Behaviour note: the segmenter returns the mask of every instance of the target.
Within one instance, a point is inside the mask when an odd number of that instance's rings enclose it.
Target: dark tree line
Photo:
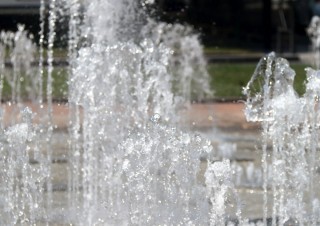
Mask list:
[[[249,47],[263,49],[267,51],[275,48],[276,37],[278,32],[282,25],[280,21],[280,15],[284,16],[289,30],[293,30],[297,37],[304,41],[307,40],[305,33],[305,29],[308,24],[311,17],[311,9],[307,0],[279,0],[275,1],[271,0],[158,0],[158,11],[161,19],[170,22],[178,22],[191,24],[202,33],[202,37],[205,44],[210,45],[221,45]]]
[[[176,22],[190,25],[200,32],[202,40],[205,45],[218,46],[233,46],[249,48],[256,48],[268,51],[274,48],[278,30],[281,25],[279,22],[279,8],[276,4],[283,2],[290,6],[284,9],[282,13],[285,15],[289,29],[294,30],[295,35],[302,38],[303,40],[307,39],[305,33],[305,29],[309,22],[311,15],[311,11],[309,8],[309,0],[155,0],[154,6],[147,9],[154,18],[171,23]],[[25,23],[27,29],[32,31],[37,38],[39,30],[39,15],[35,14],[25,15],[20,15],[0,14],[0,30],[16,30],[16,23]],[[59,26],[61,30],[60,34],[66,33],[63,26]],[[294,18],[289,16],[294,14]]]

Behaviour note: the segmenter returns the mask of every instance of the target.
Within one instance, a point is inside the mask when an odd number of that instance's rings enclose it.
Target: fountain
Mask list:
[[[317,140],[319,135],[319,92],[320,78],[317,71],[307,69],[306,93],[302,98],[296,95],[292,85],[295,74],[286,60],[272,53],[262,59],[244,91],[248,98],[245,112],[248,120],[262,123],[262,170],[250,162],[244,170],[231,159],[237,148],[236,144],[222,142],[214,149],[210,141],[183,124],[179,112],[190,107],[190,102],[211,95],[202,50],[196,34],[189,27],[156,22],[147,14],[154,1],[108,0],[50,0],[47,4],[41,0],[40,19],[39,68],[35,68],[33,64],[36,47],[22,25],[16,33],[2,32],[0,40],[0,96],[7,82],[12,94],[1,98],[7,101],[1,106],[0,163],[2,170],[0,174],[0,225],[7,225],[229,225],[317,225],[320,221],[319,186],[319,157]],[[54,120],[54,104],[52,99],[54,76],[54,42],[56,38],[56,29],[60,16],[67,17],[69,21],[68,44],[68,101],[69,119],[67,131],[59,129]],[[241,215],[243,207],[236,186],[243,186],[242,174],[246,175],[245,186],[263,189],[262,217],[254,222]],[[47,56],[44,50],[45,26],[49,27]],[[45,21],[45,10],[49,10],[49,19]],[[47,66],[42,61],[47,57]]]
[[[314,53],[314,59],[313,59],[315,67],[318,69],[320,68],[320,51],[319,53],[320,45],[320,18],[317,16],[313,16],[309,25],[306,31],[311,41],[312,45],[312,50]]]
[[[17,33],[3,34],[0,50],[8,49],[13,70],[5,70],[5,54],[1,55],[1,82],[8,82],[12,91],[11,99],[6,102],[3,111],[13,111],[10,120],[2,119],[3,123],[1,135],[1,182],[1,225],[64,224],[87,225],[216,225],[225,223],[227,218],[225,197],[230,194],[236,197],[230,178],[231,170],[229,160],[212,161],[208,157],[206,173],[201,168],[201,156],[214,156],[210,142],[180,125],[179,111],[189,107],[190,100],[200,99],[211,94],[208,85],[208,74],[205,69],[205,62],[197,35],[188,27],[158,23],[148,17],[146,10],[153,1],[110,0],[104,1],[51,0],[48,5],[41,1],[40,15],[41,21],[39,63],[38,73],[31,67],[34,47],[22,26]],[[52,94],[55,29],[60,15],[69,15],[69,92],[68,105],[70,117],[67,153],[64,160],[55,159],[55,148],[56,126],[53,122],[53,107]],[[64,161],[68,185],[56,183],[54,165],[58,161]],[[44,12],[49,9],[47,67],[44,66]],[[237,209],[235,214],[241,222],[241,210]],[[32,84],[20,85],[32,81]],[[21,87],[27,87],[26,93]]]
[[[318,123],[319,112],[318,97],[319,73],[307,67],[306,93],[300,98],[294,91],[293,84],[295,73],[289,64],[287,60],[276,56],[273,52],[260,60],[253,76],[243,91],[248,97],[246,105],[246,116],[248,120],[261,122],[263,130],[262,139],[262,149],[263,153],[262,157],[264,200],[264,224],[267,224],[267,217],[272,216],[272,225],[318,225],[320,212],[319,205],[319,175],[316,171],[319,164],[318,142],[319,136],[319,127]],[[271,202],[273,208],[268,208],[268,202]],[[267,196],[270,191],[273,197]]]

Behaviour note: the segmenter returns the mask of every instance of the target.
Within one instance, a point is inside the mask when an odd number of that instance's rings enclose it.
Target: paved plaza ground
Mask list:
[[[181,112],[183,122],[188,124],[193,127],[202,129],[214,127],[220,128],[226,130],[252,130],[259,129],[259,125],[255,123],[251,123],[246,121],[244,113],[244,102],[226,102],[224,103],[197,103],[193,104],[187,109]],[[67,129],[69,122],[69,108],[67,103],[54,103],[53,106],[53,123],[57,129]],[[14,110],[13,105],[3,104],[4,121],[3,122],[5,126],[9,125],[13,115],[19,118],[19,111]],[[30,107],[35,114],[33,119],[35,123],[39,123],[41,115],[46,115],[48,111],[48,107],[45,103],[41,109],[36,105],[27,102],[26,106]]]

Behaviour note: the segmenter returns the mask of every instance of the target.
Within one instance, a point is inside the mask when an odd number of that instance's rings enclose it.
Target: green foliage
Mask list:
[[[60,67],[62,68],[55,68],[53,71],[52,78],[53,76],[53,82],[52,87],[53,85],[53,91],[52,96],[53,100],[58,100],[56,101],[63,100],[67,100],[68,96],[68,75],[67,70],[69,70],[65,67]],[[45,93],[46,91],[46,84],[44,87]],[[47,76],[45,73],[45,81],[46,83],[46,78]]]
[[[252,63],[223,63],[219,64],[211,64],[208,66],[208,70],[211,76],[211,86],[215,93],[215,98],[228,98],[243,99],[242,88],[247,84],[251,77],[255,69],[256,64]],[[304,82],[306,77],[305,68],[308,66],[299,63],[295,63],[290,66],[296,71],[296,75],[294,83],[294,87],[298,94],[302,96],[305,91],[305,87]]]
[[[66,100],[68,96],[68,86],[67,81],[68,79],[67,68],[59,67],[61,68],[57,67],[53,70],[52,76],[53,80],[52,88],[53,86],[52,95],[53,100]],[[11,98],[12,93],[11,88],[8,82],[4,78],[3,84],[2,99],[3,101],[10,100]],[[23,99],[28,97],[27,85],[25,84],[30,84],[30,81],[26,81],[26,77],[21,83],[21,96]],[[44,70],[43,81],[43,98],[46,99],[47,85],[47,72],[48,71]],[[34,73],[38,73],[37,69],[36,71],[35,69]],[[10,73],[9,71],[6,73]]]
[[[218,99],[222,98],[243,99],[242,88],[247,84],[251,77],[255,69],[256,64],[252,63],[222,63],[218,64],[208,64],[208,70],[211,77],[211,82],[210,86],[214,93],[214,97]],[[53,100],[66,100],[68,96],[68,86],[67,82],[68,78],[67,68],[63,67],[56,67],[53,72]],[[299,63],[295,63],[290,66],[296,71],[296,75],[294,85],[295,89],[299,95],[303,95],[305,91],[305,87],[304,82],[306,77],[305,68],[308,66]],[[5,80],[4,82],[3,93],[3,99],[6,100],[10,99],[11,95],[11,88]],[[47,74],[45,69],[43,81],[43,96],[46,100],[46,94]]]

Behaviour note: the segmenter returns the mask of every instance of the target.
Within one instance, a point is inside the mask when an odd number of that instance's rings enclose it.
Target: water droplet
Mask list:
[[[200,135],[196,135],[195,140],[198,144],[202,141],[200,140],[202,140]]]
[[[189,134],[183,134],[182,137],[182,142],[185,144],[189,144],[190,142],[190,138]]]
[[[150,120],[155,123],[159,123],[161,116],[157,113],[155,113],[151,118]]]
[[[146,4],[150,4],[150,5],[155,3],[155,0],[146,0],[145,3]]]
[[[124,161],[122,167],[122,168],[124,171],[128,170],[129,166],[130,163],[128,159],[127,159],[125,160]]]
[[[291,218],[285,222],[284,225],[285,226],[295,226],[299,225],[299,221],[297,219]]]

